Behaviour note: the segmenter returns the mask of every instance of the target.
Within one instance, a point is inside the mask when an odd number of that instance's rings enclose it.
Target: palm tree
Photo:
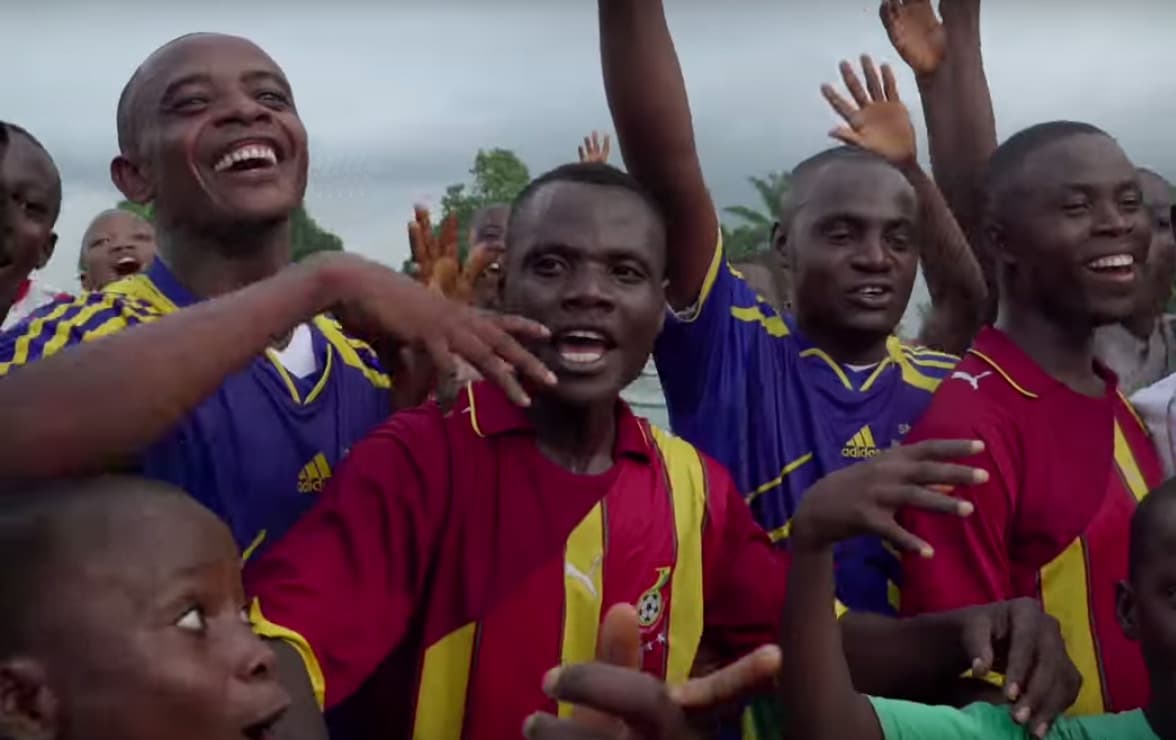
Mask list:
[[[722,230],[728,258],[733,261],[739,261],[769,249],[770,235],[781,201],[790,188],[791,174],[787,172],[770,172],[764,177],[750,176],[748,180],[757,192],[760,202],[757,208],[740,205],[725,207],[722,213],[742,221],[732,228],[723,225]]]

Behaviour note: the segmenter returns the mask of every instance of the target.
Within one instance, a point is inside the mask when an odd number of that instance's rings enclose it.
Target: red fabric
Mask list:
[[[31,287],[31,280],[26,278],[20,285],[14,300],[14,304],[23,300],[28,294]]]
[[[991,328],[982,331],[970,352],[936,394],[928,411],[907,437],[908,444],[928,439],[981,439],[986,451],[963,463],[986,469],[991,477],[986,484],[957,490],[955,494],[974,503],[976,512],[964,519],[913,511],[902,513],[902,524],[934,546],[935,557],[904,556],[901,607],[905,615],[931,612],[1025,596],[1039,597],[1039,571],[1081,535],[1087,536],[1089,586],[1094,635],[1103,659],[1109,711],[1133,710],[1146,701],[1146,677],[1138,647],[1125,639],[1114,617],[1114,584],[1126,576],[1128,524],[1136,503],[1114,464],[1113,420],[1119,423],[1150,489],[1161,480],[1160,464],[1142,428],[1115,389],[1115,378],[1108,373],[1107,396],[1097,399],[1079,395],[1045,373],[1003,333]]]
[[[634,603],[655,581],[656,569],[673,563],[675,539],[665,474],[646,427],[622,403],[612,471],[600,476],[577,476],[548,461],[537,448],[529,421],[496,387],[480,382],[445,416],[432,404],[399,413],[354,448],[330,482],[320,504],[246,571],[247,590],[260,597],[266,619],[302,634],[313,648],[325,674],[328,708],[349,698],[345,710],[380,737],[407,736],[412,721],[418,672],[425,648],[470,621],[479,625],[466,705],[465,740],[516,736],[526,714],[555,707],[539,690],[543,673],[560,662],[564,590],[563,555],[567,536],[599,500],[605,499],[606,534],[601,615],[615,602]],[[703,544],[706,627],[703,639],[727,656],[775,639],[785,584],[784,565],[722,469],[706,460],[709,500]],[[665,627],[664,618],[645,632],[647,670],[664,672],[664,657],[657,636]]]

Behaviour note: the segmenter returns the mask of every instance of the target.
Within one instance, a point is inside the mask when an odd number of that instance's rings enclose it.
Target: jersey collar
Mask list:
[[[1062,383],[1048,374],[1003,331],[990,326],[982,329],[968,351],[989,366],[1020,394],[1031,399],[1037,399]],[[1114,394],[1118,385],[1118,378],[1112,371],[1096,359],[1095,372],[1106,381],[1109,394]]]
[[[156,290],[179,308],[187,307],[201,301],[182,285],[161,258],[157,256],[143,274],[148,281],[153,284]]]
[[[524,410],[512,403],[500,387],[486,381],[468,384],[458,400],[452,413],[460,413],[468,416],[472,428],[479,437],[494,437],[517,432],[534,432],[534,427]],[[652,443],[646,431],[644,422],[633,414],[628,404],[618,398],[617,435],[614,450],[620,455],[633,456],[649,462],[653,454]]]

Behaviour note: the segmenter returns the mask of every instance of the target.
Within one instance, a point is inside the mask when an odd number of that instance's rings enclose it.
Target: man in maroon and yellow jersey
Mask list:
[[[451,411],[432,404],[399,413],[352,449],[315,509],[246,571],[254,623],[262,634],[276,639],[284,676],[294,689],[308,674],[336,737],[408,737],[447,740],[517,737],[526,716],[540,709],[567,715],[542,689],[542,677],[552,666],[591,660],[597,653],[598,629],[605,610],[623,602],[636,607],[641,670],[677,685],[689,676],[700,647],[722,664],[776,638],[782,605],[787,557],[773,548],[724,470],[689,445],[635,417],[618,396],[645,364],[664,317],[665,225],[653,201],[629,176],[604,164],[589,163],[563,166],[532,183],[513,206],[502,283],[503,308],[545,323],[552,338],[531,348],[558,376],[556,388],[536,393],[528,410],[513,407],[504,394],[481,382],[466,386]],[[882,617],[845,617],[863,683],[885,694],[957,676],[979,653],[965,645],[960,617],[905,624]],[[929,492],[920,484],[972,482],[977,471],[936,461],[971,451],[959,442],[896,450],[846,472],[845,486],[879,485],[904,500],[956,507],[955,500]],[[948,644],[930,661],[921,646]],[[288,724],[277,733],[282,740],[301,735]]]
[[[986,451],[968,462],[991,473],[987,482],[957,492],[975,505],[975,515],[963,521],[908,512],[904,523],[936,548],[935,559],[905,558],[902,610],[911,615],[1024,596],[1035,597],[1060,622],[1067,649],[1085,679],[1073,712],[1087,714],[1137,709],[1148,700],[1148,683],[1139,649],[1121,634],[1114,611],[1116,584],[1127,576],[1127,532],[1135,503],[1160,481],[1160,465],[1142,424],[1117,389],[1115,376],[1096,362],[1093,353],[1094,328],[1130,317],[1135,307],[1138,276],[1150,242],[1151,216],[1144,204],[1137,171],[1114,140],[1096,127],[1068,121],[1037,125],[1010,138],[992,155],[987,178],[987,232],[996,260],[1001,299],[996,325],[981,332],[966,358],[943,385],[909,439],[981,439]]]

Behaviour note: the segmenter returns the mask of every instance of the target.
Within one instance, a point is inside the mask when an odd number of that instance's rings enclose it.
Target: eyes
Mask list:
[[[1067,197],[1062,203],[1062,211],[1068,217],[1082,217],[1089,213],[1094,205],[1093,200],[1085,194],[1075,193]],[[1116,205],[1121,212],[1134,213],[1142,207],[1142,196],[1137,190],[1125,190],[1117,196]]]
[[[190,92],[178,94],[169,107],[173,112],[183,114],[194,114],[202,111],[209,107],[214,101],[214,95],[204,91],[195,90]],[[276,110],[283,110],[290,105],[290,98],[288,94],[276,88],[264,88],[253,93],[253,97],[256,101],[269,108]]]
[[[195,634],[204,634],[208,628],[208,618],[203,606],[195,605],[186,610],[174,623],[177,628]],[[247,607],[243,607],[238,610],[238,617],[243,624],[251,625]]]
[[[853,220],[841,218],[832,220],[820,226],[820,233],[823,240],[833,246],[852,246],[864,240],[866,228],[864,225]],[[911,226],[904,222],[890,224],[884,227],[882,237],[886,246],[895,251],[904,251],[910,248],[913,241],[913,230]]]
[[[615,281],[624,285],[637,285],[649,281],[649,273],[642,264],[635,260],[627,259],[618,259],[610,262],[606,265],[608,273]],[[530,269],[537,275],[543,278],[554,279],[564,276],[574,269],[572,261],[565,257],[553,254],[545,254],[534,258],[530,262]]]

